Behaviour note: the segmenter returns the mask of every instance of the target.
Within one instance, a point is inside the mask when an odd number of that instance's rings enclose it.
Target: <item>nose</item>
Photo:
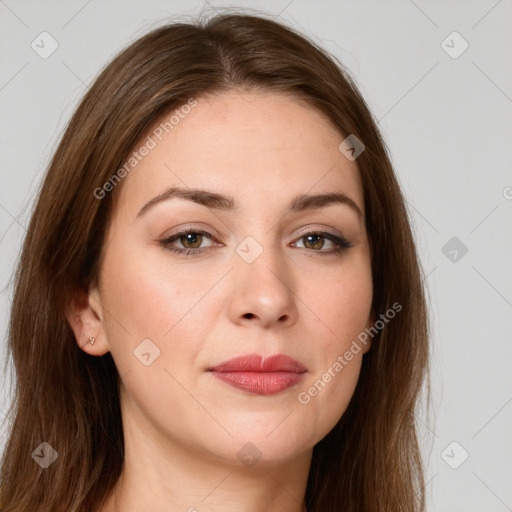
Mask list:
[[[231,274],[232,287],[229,304],[229,314],[232,321],[239,325],[258,325],[265,328],[276,326],[289,327],[296,323],[298,315],[297,298],[293,290],[294,285],[291,273],[284,259],[277,250],[266,248],[256,260],[250,263],[246,261],[236,253],[234,257],[234,268]]]

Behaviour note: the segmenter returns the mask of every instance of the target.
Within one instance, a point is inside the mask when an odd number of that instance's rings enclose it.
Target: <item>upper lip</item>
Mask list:
[[[250,354],[236,357],[223,362],[210,368],[209,371],[214,371],[223,373],[232,372],[284,372],[303,373],[307,371],[303,365],[294,359],[285,355],[279,354],[268,356],[264,356],[257,354]]]

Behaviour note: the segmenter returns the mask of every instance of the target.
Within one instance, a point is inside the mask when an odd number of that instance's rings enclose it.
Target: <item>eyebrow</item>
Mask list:
[[[171,187],[159,195],[153,198],[144,205],[138,212],[137,217],[140,217],[156,205],[164,201],[174,198],[179,198],[188,200],[216,210],[228,211],[237,210],[236,202],[232,196],[224,195],[201,189],[191,188]],[[344,204],[348,206],[352,209],[362,218],[363,214],[361,210],[355,202],[349,197],[342,193],[334,192],[310,195],[306,194],[299,195],[293,198],[287,209],[287,213],[297,212],[324,207],[334,204]]]

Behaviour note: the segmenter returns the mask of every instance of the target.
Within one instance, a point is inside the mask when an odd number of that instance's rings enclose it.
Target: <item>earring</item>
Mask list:
[[[95,338],[91,338],[90,336],[89,341],[91,345],[93,345],[95,340]]]

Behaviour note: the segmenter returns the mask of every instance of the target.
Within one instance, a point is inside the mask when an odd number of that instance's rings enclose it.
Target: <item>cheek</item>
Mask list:
[[[212,275],[210,279],[207,274],[194,270],[190,270],[171,264],[171,256],[167,259],[163,249],[152,251],[131,248],[125,252],[126,256],[120,261],[113,252],[104,266],[105,287],[109,308],[122,318],[127,330],[135,335],[165,339],[171,337],[171,333],[188,314],[192,312],[199,299],[215,284],[216,275]],[[201,274],[201,280],[193,276]]]
[[[104,306],[108,311],[105,321],[108,339],[113,359],[123,380],[122,392],[131,399],[125,401],[125,407],[130,408],[130,414],[136,416],[142,413],[142,417],[164,432],[171,424],[173,431],[186,439],[191,424],[201,424],[205,412],[190,396],[187,391],[195,386],[191,370],[215,316],[213,309],[218,302],[201,299],[218,280],[218,272],[211,272],[200,280],[191,279],[187,272],[178,270],[163,258],[148,258],[148,254],[138,253],[132,249],[119,265],[114,252],[104,264]]]
[[[353,267],[348,271],[338,275],[336,280],[323,281],[324,286],[313,295],[309,294],[309,304],[313,311],[317,312],[317,326],[324,335],[315,337],[316,350],[312,353],[314,359],[310,377],[299,390],[298,401],[306,410],[308,418],[315,418],[317,428],[324,436],[334,427],[348,406],[358,381],[363,355],[367,348],[359,341],[358,336],[368,325],[370,317],[373,289],[369,264],[360,267],[358,273]]]
[[[317,287],[314,294],[309,293],[307,297],[312,309],[316,314],[319,323],[324,325],[322,331],[327,334],[317,341],[321,343],[323,353],[331,355],[345,352],[357,335],[367,327],[370,319],[373,291],[370,262],[361,258],[361,264],[353,265],[348,265],[336,274],[335,278],[321,279],[322,286]]]
[[[142,342],[149,339],[158,348],[152,348],[158,356],[154,363],[181,372],[191,367],[215,315],[211,308],[216,304],[201,300],[215,284],[218,279],[218,272],[205,273],[200,280],[190,276],[190,272],[169,264],[168,260],[156,251],[154,257],[146,252],[132,248],[123,252],[125,256],[120,260],[113,251],[104,262],[102,299],[105,312],[105,328],[112,355],[122,375],[132,368],[138,368],[140,363],[134,356]]]

